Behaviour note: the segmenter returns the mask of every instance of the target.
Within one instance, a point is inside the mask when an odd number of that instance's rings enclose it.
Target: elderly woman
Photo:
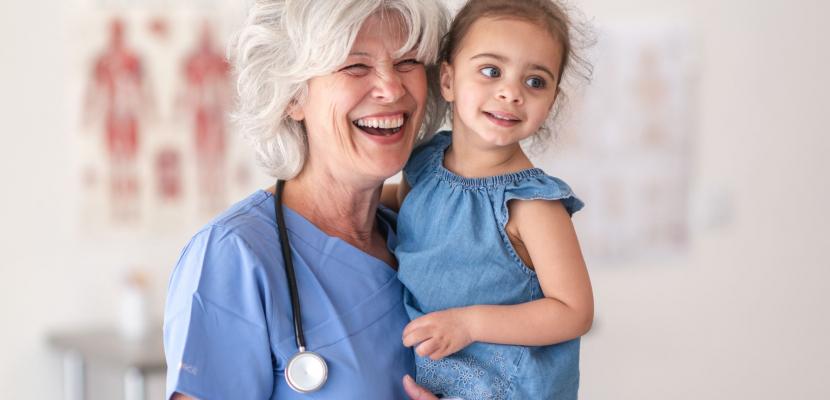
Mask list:
[[[403,397],[401,378],[413,372],[413,352],[402,345],[401,332],[408,320],[402,304],[402,288],[396,277],[396,261],[389,249],[395,243],[394,214],[378,205],[382,183],[401,169],[417,140],[434,131],[444,113],[437,89],[427,85],[449,17],[437,0],[283,0],[256,2],[238,38],[234,56],[239,78],[240,109],[237,116],[243,133],[253,142],[262,165],[280,181],[275,187],[253,193],[201,229],[185,248],[171,278],[165,311],[164,340],[167,363],[167,398],[236,399],[278,399],[307,398],[302,394],[312,391],[315,399],[393,399]]]

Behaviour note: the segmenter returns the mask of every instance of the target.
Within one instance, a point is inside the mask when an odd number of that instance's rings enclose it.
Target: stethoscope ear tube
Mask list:
[[[282,199],[285,182],[277,179],[274,204],[277,224],[278,237],[280,241],[291,301],[294,329],[298,353],[291,357],[284,371],[286,381],[293,390],[302,393],[307,393],[315,391],[321,388],[327,380],[328,370],[325,360],[319,355],[313,352],[306,351],[297,283],[291,255],[291,249],[287,233],[284,215],[282,208]]]

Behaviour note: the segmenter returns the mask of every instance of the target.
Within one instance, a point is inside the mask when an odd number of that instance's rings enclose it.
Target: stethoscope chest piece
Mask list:
[[[326,381],[328,372],[326,363],[323,358],[314,352],[306,351],[301,351],[292,356],[285,369],[285,379],[289,386],[296,391],[302,393],[306,393],[313,392],[320,389]]]

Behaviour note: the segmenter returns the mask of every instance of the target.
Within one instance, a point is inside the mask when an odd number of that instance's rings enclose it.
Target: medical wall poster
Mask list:
[[[233,105],[233,77],[225,57],[228,38],[244,19],[250,1],[213,0],[117,1],[72,0],[65,8],[69,78],[67,84],[72,114],[70,133],[73,137],[80,226],[87,232],[106,234],[115,230],[161,232],[202,224],[231,203],[270,183],[256,166],[251,148],[234,133],[227,116]],[[546,152],[533,159],[550,174],[564,178],[588,206],[573,219],[588,258],[597,262],[616,262],[682,252],[688,243],[688,201],[696,119],[696,48],[693,34],[679,23],[623,23],[613,26],[595,27],[596,43],[589,51],[595,69],[592,81],[580,89],[569,89],[569,104],[556,127],[556,135]],[[448,0],[449,7],[456,8],[461,2]]]
[[[681,254],[688,244],[690,173],[696,127],[697,99],[695,91],[697,75],[696,50],[692,32],[678,24],[658,24],[631,23],[596,28],[596,43],[589,52],[594,68],[593,80],[586,86],[573,88],[556,137],[545,153],[535,159],[550,174],[564,178],[586,202],[586,207],[573,219],[586,257],[594,263],[615,263]]]
[[[71,133],[75,142],[80,221],[85,231],[104,234],[112,230],[159,232],[204,221],[265,183],[255,164],[252,151],[233,131],[228,117],[233,105],[232,71],[226,58],[228,38],[244,19],[247,1],[115,2],[77,1],[76,7],[67,7],[68,57],[71,76],[69,91],[73,115]]]

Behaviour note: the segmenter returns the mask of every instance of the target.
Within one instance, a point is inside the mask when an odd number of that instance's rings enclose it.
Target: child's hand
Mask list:
[[[467,308],[455,308],[431,313],[411,321],[405,328],[403,332],[403,344],[408,347],[416,346],[415,351],[420,356],[438,360],[462,349],[473,342],[469,320],[471,309]]]

